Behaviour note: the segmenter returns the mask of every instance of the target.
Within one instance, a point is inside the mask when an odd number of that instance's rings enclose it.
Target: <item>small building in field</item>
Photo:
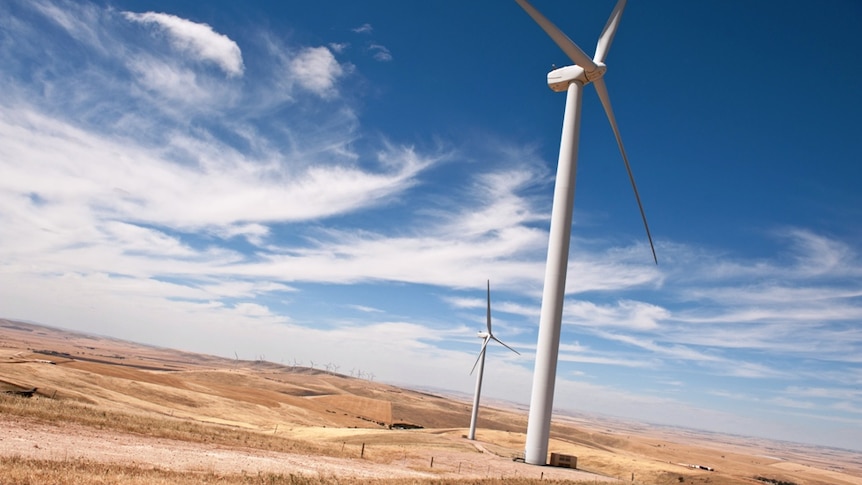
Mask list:
[[[559,453],[551,453],[550,464],[551,466],[558,467],[577,469],[577,457],[572,455],[568,455]]]

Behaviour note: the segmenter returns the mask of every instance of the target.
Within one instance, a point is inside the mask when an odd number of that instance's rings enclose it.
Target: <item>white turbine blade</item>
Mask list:
[[[605,83],[603,77],[592,81],[595,87],[605,111],[610,123],[623,158],[628,175],[631,183],[650,244],[655,263],[657,264],[657,258],[653,242],[645,214],[631,168],[626,154],[618,127],[615,119]]]
[[[487,331],[490,336],[492,334],[491,325],[491,318],[490,295],[490,283],[488,279],[487,286],[487,306],[486,319]]]
[[[594,61],[603,63],[609,50],[620,21],[624,9],[626,5],[626,0],[619,0],[611,14],[608,21],[601,34],[597,46]]]
[[[475,369],[486,350],[487,345],[490,340],[491,336],[489,336],[484,339],[482,347],[475,362],[474,363],[473,368],[472,366],[470,374],[471,376]]]
[[[499,343],[508,349],[514,352],[519,355],[521,354],[515,350],[504,343],[493,335],[491,328],[490,298],[490,284],[488,280],[487,301],[487,327],[488,333],[485,339],[482,350],[483,352],[489,340],[492,339]]]
[[[519,355],[520,355],[520,353],[503,342],[494,336],[492,335],[489,337],[502,345],[508,349]]]
[[[587,72],[591,72],[597,68],[597,64],[567,36],[537,10],[526,0],[515,0],[552,39],[574,63],[582,68]]]

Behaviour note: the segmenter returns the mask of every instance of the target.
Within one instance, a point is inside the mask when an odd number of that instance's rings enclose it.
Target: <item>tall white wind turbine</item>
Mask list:
[[[547,259],[532,391],[525,450],[525,461],[530,464],[546,465],[553,403],[571,229],[583,87],[590,83],[594,85],[612,128],[635,194],[655,262],[657,258],[646,218],[613,112],[603,77],[607,69],[604,63],[627,0],[618,1],[598,40],[595,56],[591,59],[561,31],[538,11],[526,0],[515,0],[568,56],[575,64],[550,71],[547,76],[548,85],[556,92],[567,92],[552,211]]]
[[[488,280],[487,290],[486,332],[479,332],[478,336],[484,340],[477,360],[474,364],[471,374],[478,367],[476,386],[473,404],[469,434],[467,439],[474,440],[478,414],[486,351],[489,342],[493,340],[519,355],[519,353],[501,341],[493,335],[491,323],[490,294],[490,284]]]

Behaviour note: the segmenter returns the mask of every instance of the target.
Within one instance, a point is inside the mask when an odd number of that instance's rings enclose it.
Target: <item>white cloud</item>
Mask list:
[[[216,63],[228,76],[237,76],[242,75],[244,69],[240,47],[227,36],[217,33],[207,24],[194,22],[170,14],[151,12],[142,13],[124,12],[123,15],[130,21],[159,26],[168,36],[172,47],[179,51],[192,56],[198,60]]]
[[[49,201],[80,204],[101,217],[119,218],[183,229],[232,226],[254,222],[294,221],[325,217],[376,204],[412,185],[415,176],[433,162],[408,149],[389,155],[398,162],[387,161],[393,169],[389,172],[371,172],[349,165],[313,165],[292,172],[289,164],[261,164],[223,146],[201,147],[208,152],[198,152],[197,166],[182,165],[161,157],[158,152],[87,132],[34,112],[2,110],[0,114],[1,164],[9,171],[0,185],[20,194],[35,193]],[[244,226],[261,235],[260,226]]]
[[[348,43],[337,43],[333,42],[333,43],[328,44],[330,49],[334,52],[339,53],[340,53],[344,51],[348,48],[350,44]]]
[[[373,54],[373,58],[378,61],[383,62],[388,62],[393,60],[393,56],[388,48],[382,45],[378,44],[370,44],[369,49]]]
[[[796,266],[792,268],[797,275],[807,277],[815,277],[821,275],[827,275],[831,277],[841,274],[845,274],[858,276],[862,275],[862,265],[857,254],[845,243],[819,235],[807,230],[797,229],[790,229],[778,234],[789,240],[792,245]]]
[[[642,331],[655,329],[659,327],[661,321],[670,317],[669,311],[656,305],[642,302],[627,300],[618,301],[615,306],[605,305],[600,305],[587,301],[578,300],[574,301],[567,301],[564,307],[566,321],[571,319],[575,325],[591,327],[619,327]]]
[[[305,48],[291,60],[289,65],[290,75],[304,88],[324,98],[330,98],[337,95],[336,82],[345,72],[344,68],[339,64],[330,50],[326,46]]]
[[[245,302],[235,305],[231,311],[239,315],[254,317],[276,317],[267,306],[254,303]]]
[[[862,390],[854,388],[836,388],[814,387],[809,387],[789,386],[783,392],[792,398],[797,398],[802,397],[812,399],[829,399],[852,400],[857,400],[862,399]]]
[[[453,235],[466,236],[476,236],[491,235],[500,230],[524,228],[528,224],[544,220],[546,215],[535,211],[535,202],[524,197],[521,192],[536,182],[536,173],[525,168],[504,170],[478,175],[470,188],[471,194],[478,200],[475,208],[466,207],[461,209],[462,215],[448,224],[448,229]]]
[[[184,67],[168,63],[149,56],[140,56],[128,61],[128,67],[137,77],[140,83],[148,90],[156,92],[172,100],[181,100],[193,104],[205,101],[210,97],[209,92],[199,86],[196,73]]]
[[[832,405],[833,409],[856,414],[862,415],[862,406],[858,405],[858,401],[841,401]]]
[[[589,355],[568,353],[561,352],[558,358],[559,362],[564,362],[582,364],[594,364],[619,367],[640,368],[650,367],[654,366],[654,363],[636,359],[621,357],[611,357],[606,354],[600,355],[593,353]]]
[[[109,220],[103,222],[101,226],[104,231],[104,236],[122,247],[129,252],[171,257],[184,257],[193,255],[194,251],[179,240],[160,231],[122,222]]]
[[[221,298],[225,297],[234,298],[252,298],[269,293],[283,293],[296,291],[295,289],[280,283],[269,281],[249,281],[225,279],[214,283],[205,283],[198,287],[211,298]]]
[[[101,38],[100,29],[101,10],[91,4],[72,2],[64,3],[62,7],[48,1],[34,0],[32,6],[63,29],[71,36],[78,41],[102,52],[105,47]]]
[[[353,32],[358,33],[364,34],[373,32],[373,27],[368,23],[366,23],[358,27],[351,29]]]
[[[213,229],[215,234],[222,238],[228,239],[239,236],[244,238],[250,243],[257,246],[261,246],[270,234],[270,227],[259,223],[238,223],[219,227]]]
[[[348,305],[349,308],[352,308],[361,312],[366,313],[384,313],[384,311],[379,309],[362,305]]]

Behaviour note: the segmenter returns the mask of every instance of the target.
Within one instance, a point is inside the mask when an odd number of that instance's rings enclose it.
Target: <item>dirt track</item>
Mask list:
[[[524,477],[611,482],[615,480],[580,471],[525,465],[487,453],[434,452],[435,467],[431,468],[430,460],[410,459],[383,464],[355,458],[341,458],[270,452],[261,450],[233,448],[201,443],[194,443],[126,434],[74,425],[55,426],[2,416],[0,420],[0,455],[55,460],[84,459],[94,461],[133,464],[146,468],[209,472],[220,474],[255,474],[259,472],[349,478],[449,478]]]

